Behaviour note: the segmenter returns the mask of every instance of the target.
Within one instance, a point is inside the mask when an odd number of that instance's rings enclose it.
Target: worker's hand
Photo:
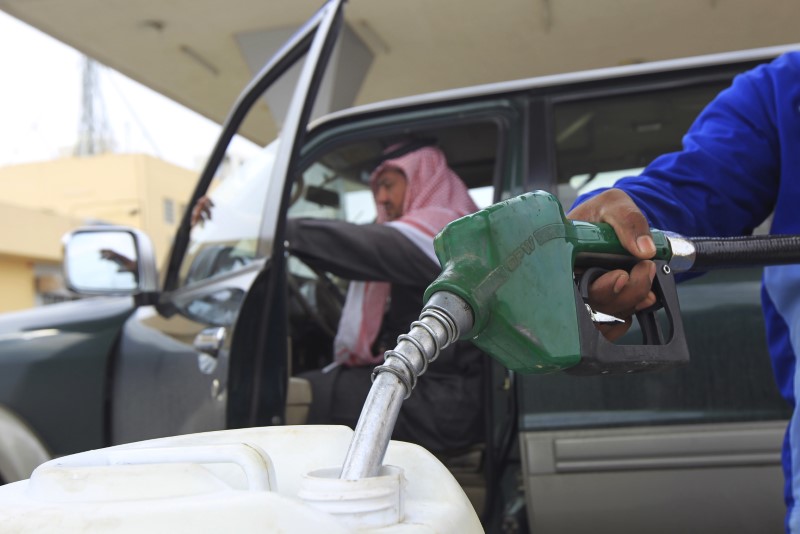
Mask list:
[[[606,338],[613,341],[624,334],[630,327],[633,313],[654,305],[657,299],[651,289],[657,266],[649,259],[655,255],[656,249],[649,230],[649,225],[645,217],[627,194],[618,189],[610,189],[574,208],[567,216],[571,219],[592,222],[602,222],[610,224],[615,231],[621,243],[633,256],[642,259],[630,271],[616,270],[606,273],[593,282],[589,288],[589,305],[595,310],[623,319],[626,323],[596,325]]]
[[[204,195],[196,203],[192,210],[190,223],[192,227],[199,223],[203,224],[207,220],[211,220],[211,210],[214,206],[213,202],[209,197]]]

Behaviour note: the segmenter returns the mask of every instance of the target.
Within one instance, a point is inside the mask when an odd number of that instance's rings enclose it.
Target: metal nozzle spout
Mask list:
[[[461,332],[467,332],[472,328],[473,316],[471,308],[463,299],[452,293],[443,291],[433,294],[424,307],[419,319],[412,324],[409,333],[399,336],[397,346],[385,354],[385,363],[373,371],[373,383],[354,432],[353,438],[347,453],[340,479],[353,480],[377,475],[380,468],[403,401],[411,394],[419,376],[425,372],[429,364],[435,361],[441,351],[459,338]]]

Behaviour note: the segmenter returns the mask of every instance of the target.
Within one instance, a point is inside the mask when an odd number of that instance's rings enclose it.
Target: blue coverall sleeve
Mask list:
[[[701,113],[683,139],[683,150],[657,157],[639,176],[623,178],[614,185],[628,193],[647,217],[653,227],[676,232],[689,236],[724,236],[748,234],[769,216],[775,201],[779,185],[779,140],[776,124],[776,108],[773,96],[774,82],[769,66],[762,66],[736,77],[732,86],[719,94]],[[599,190],[578,197],[576,205],[603,191]]]

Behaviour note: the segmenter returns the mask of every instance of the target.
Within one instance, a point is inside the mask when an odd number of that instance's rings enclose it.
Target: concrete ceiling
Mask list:
[[[799,42],[800,1],[792,0],[440,0],[351,0],[346,7],[347,25],[373,57],[365,66],[363,83],[354,88],[352,103],[357,104],[443,89],[599,67]],[[284,36],[308,18],[321,4],[321,0],[0,0],[0,9],[219,123],[223,120],[239,92],[253,75],[252,39],[249,58],[243,44],[252,35]],[[264,59],[272,52],[265,44]]]

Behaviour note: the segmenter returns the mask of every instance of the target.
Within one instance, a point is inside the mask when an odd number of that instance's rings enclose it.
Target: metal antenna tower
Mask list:
[[[113,147],[111,132],[99,83],[99,63],[85,55],[83,59],[82,78],[81,117],[79,126],[78,139],[74,152],[75,156],[89,156],[109,152]]]

